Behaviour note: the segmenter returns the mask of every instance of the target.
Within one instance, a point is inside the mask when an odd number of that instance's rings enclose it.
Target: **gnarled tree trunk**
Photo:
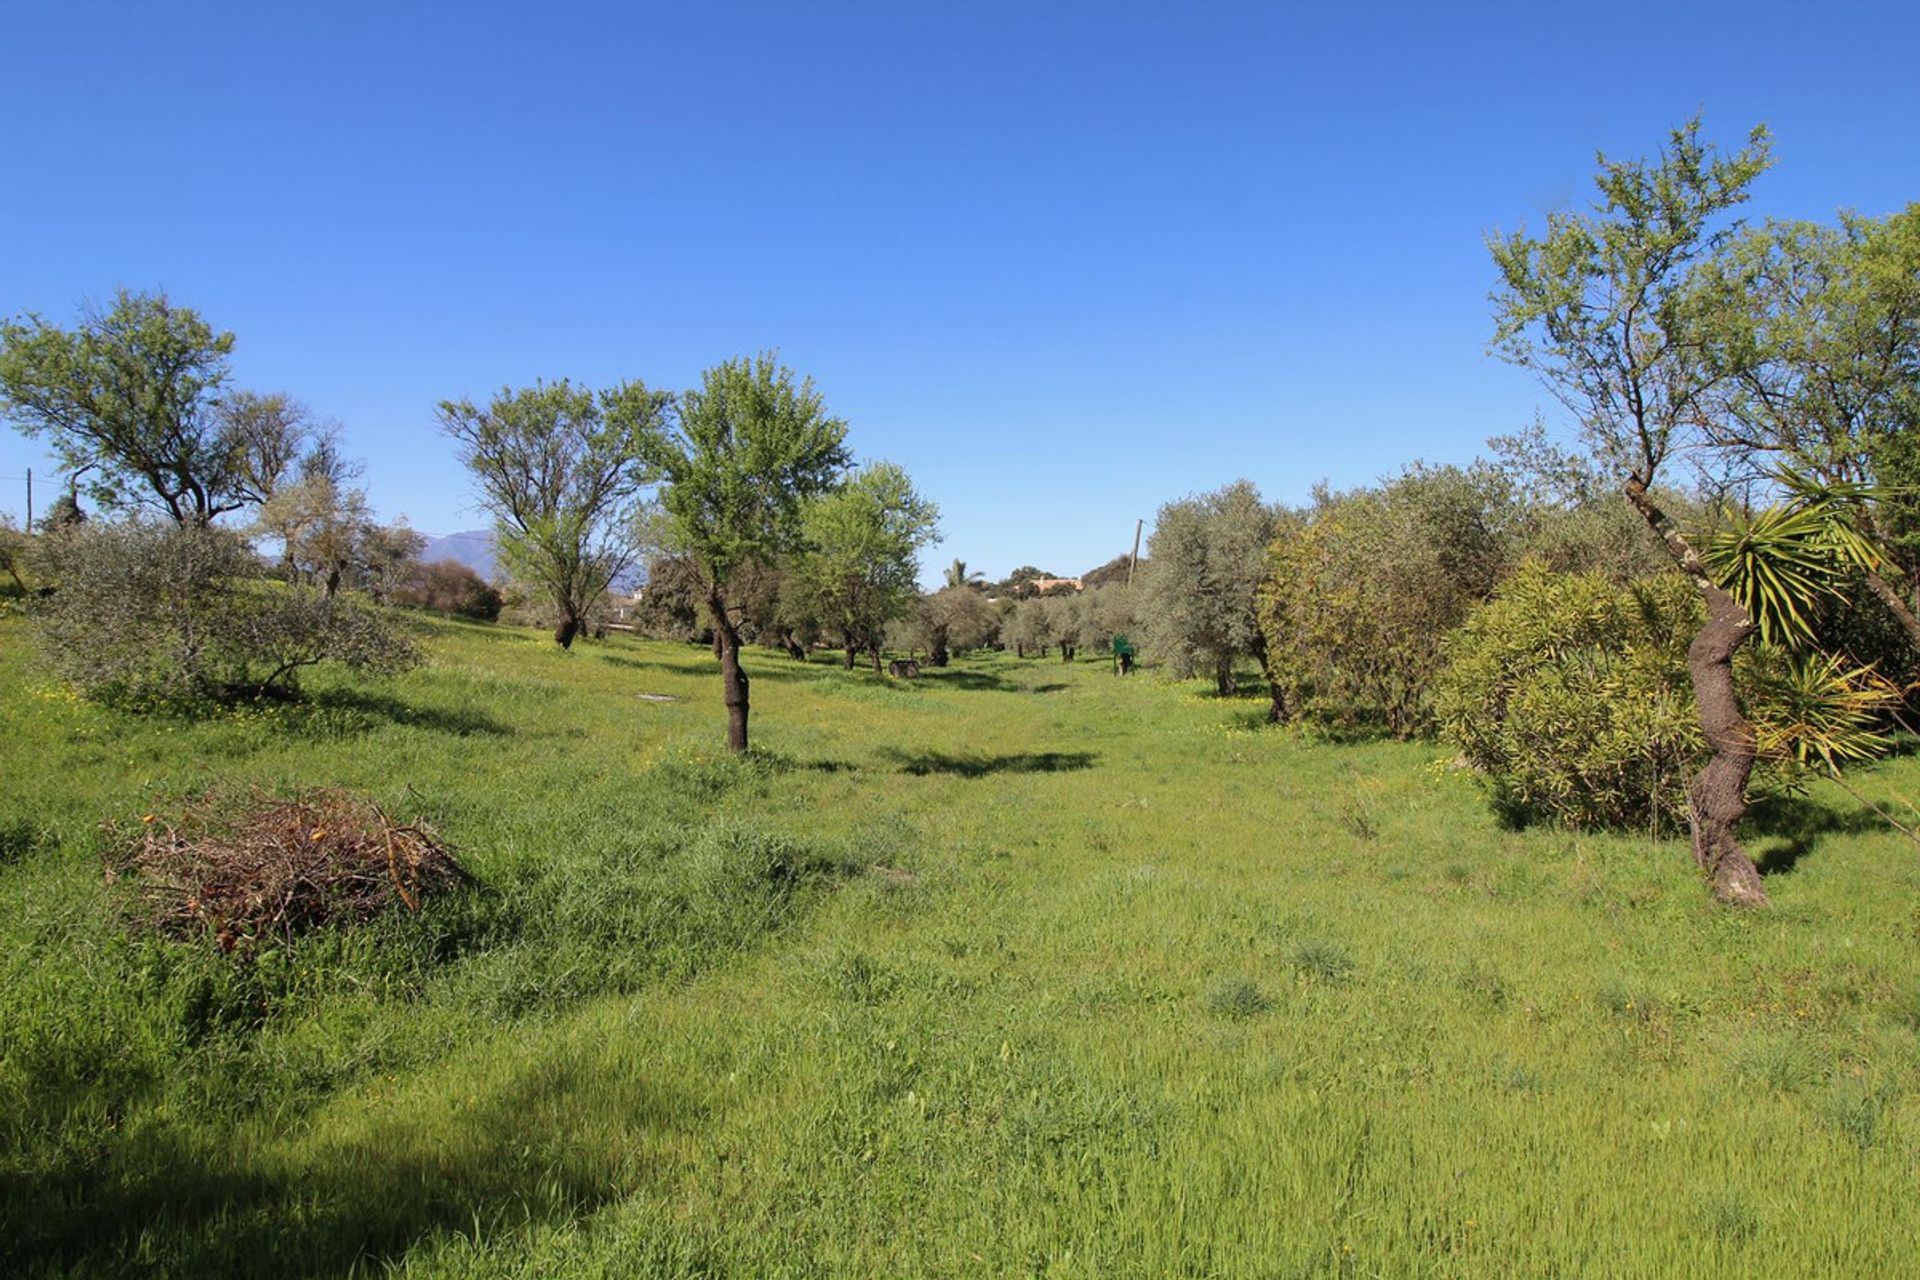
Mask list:
[[[1746,791],[1757,754],[1754,727],[1745,719],[1733,678],[1733,655],[1757,630],[1745,607],[1713,581],[1696,551],[1647,494],[1646,485],[1636,478],[1626,485],[1626,497],[1657,534],[1681,571],[1687,575],[1707,606],[1708,620],[1689,646],[1688,665],[1702,728],[1711,753],[1708,763],[1688,785],[1688,810],[1693,854],[1717,899],[1732,906],[1761,906],[1768,902],[1758,869],[1738,839],[1737,828],[1747,809]]]
[[[807,656],[805,648],[798,643],[791,628],[781,628],[779,632],[779,638],[784,649],[789,656],[798,661],[804,661]]]
[[[719,651],[723,688],[723,699],[728,712],[728,746],[734,753],[744,753],[748,747],[749,680],[740,663],[741,638],[718,591],[710,591],[708,603],[715,631],[716,646]]]

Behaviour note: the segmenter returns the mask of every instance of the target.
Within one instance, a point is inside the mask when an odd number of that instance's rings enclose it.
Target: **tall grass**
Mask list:
[[[1706,903],[1677,844],[1498,828],[1465,780],[1417,745],[1334,746],[1252,726],[1243,706],[1095,664],[975,659],[902,688],[865,673],[753,654],[756,756],[726,758],[715,664],[702,650],[618,640],[563,653],[530,632],[436,623],[429,667],[385,685],[313,682],[314,700],[194,722],[132,719],[72,701],[32,666],[16,623],[0,624],[0,1271],[25,1275],[314,1275],[398,1268],[423,1275],[1694,1276],[1902,1275],[1920,1226],[1912,1184],[1920,1143],[1920,859],[1833,794],[1813,797],[1833,820],[1796,826],[1768,913],[1729,916]],[[210,949],[129,934],[99,873],[100,827],[210,781],[346,785],[438,825],[483,887],[353,933],[317,934],[241,967]],[[1904,759],[1866,780],[1870,791],[1912,790],[1920,765]]]

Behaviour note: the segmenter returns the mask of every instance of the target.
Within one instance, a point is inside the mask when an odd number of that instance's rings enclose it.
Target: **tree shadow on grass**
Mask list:
[[[1764,875],[1791,874],[1800,860],[1814,850],[1822,836],[1861,834],[1886,829],[1886,821],[1862,805],[1845,811],[1803,795],[1771,796],[1753,805],[1748,818],[1749,829],[1757,839],[1753,851],[1756,864]]]
[[[543,1223],[576,1221],[625,1192],[617,1153],[658,1134],[686,1131],[706,1118],[699,1103],[623,1073],[534,1066],[450,1115],[395,1115],[379,1127],[292,1157],[261,1154],[245,1142],[188,1141],[178,1129],[149,1126],[114,1146],[34,1174],[0,1173],[0,1274],[172,1274],[198,1276],[335,1276],[378,1273],[423,1239],[438,1235],[510,1236]],[[579,1138],[577,1095],[600,1098],[612,1131]]]
[[[509,736],[514,732],[511,727],[482,711],[469,707],[453,708],[413,704],[387,693],[363,688],[338,688],[317,693],[306,699],[305,705],[317,710],[341,710],[399,725],[459,736]]]
[[[1092,767],[1098,756],[1089,752],[1039,752],[992,755],[930,751],[909,752],[891,748],[883,751],[883,755],[897,762],[900,772],[918,776],[939,774],[976,778],[997,774],[1046,773],[1083,770]]]
[[[700,668],[700,659],[695,659],[689,663],[634,658],[614,653],[602,651],[597,655],[601,661],[609,665],[633,670],[662,671],[678,674],[697,674]],[[707,659],[705,666],[718,670],[711,660]]]
[[[1022,691],[1026,686],[989,673],[923,666],[921,679],[927,683],[973,691]]]

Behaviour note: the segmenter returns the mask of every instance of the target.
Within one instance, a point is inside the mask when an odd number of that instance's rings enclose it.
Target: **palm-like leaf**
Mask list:
[[[1808,644],[1813,638],[1811,613],[1823,598],[1837,596],[1850,572],[1878,568],[1881,556],[1852,520],[1853,504],[1841,496],[1824,493],[1771,506],[1751,517],[1734,513],[1723,530],[1708,541],[1703,558],[1710,573],[1753,616],[1763,642],[1797,646]]]
[[[1892,744],[1882,729],[1888,712],[1901,703],[1900,689],[1871,668],[1851,668],[1830,654],[1785,654],[1779,662],[1766,664],[1757,676],[1755,725],[1759,752],[1764,756],[1792,760],[1803,766],[1823,763],[1829,772],[1837,773],[1842,762],[1866,760],[1885,753]]]

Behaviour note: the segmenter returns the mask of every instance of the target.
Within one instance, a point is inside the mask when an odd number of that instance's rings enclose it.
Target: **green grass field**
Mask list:
[[[1710,907],[1679,842],[1501,830],[1438,746],[1324,744],[1258,726],[1260,706],[1086,661],[969,659],[911,685],[753,652],[755,757],[727,759],[715,664],[702,649],[616,640],[564,654],[535,632],[434,624],[427,668],[388,684],[316,676],[311,701],[198,722],[144,720],[78,703],[37,669],[18,619],[0,623],[0,1267],[12,1275],[1003,1276],[1891,1276],[1920,1274],[1920,854],[1835,790],[1771,814],[1750,841],[1772,871],[1773,909],[1741,916]],[[207,947],[130,935],[100,866],[103,832],[212,785],[348,785],[439,827],[482,885],[358,930],[312,936],[242,967]],[[1920,792],[1920,762],[1907,757],[1862,778],[1869,795]]]

